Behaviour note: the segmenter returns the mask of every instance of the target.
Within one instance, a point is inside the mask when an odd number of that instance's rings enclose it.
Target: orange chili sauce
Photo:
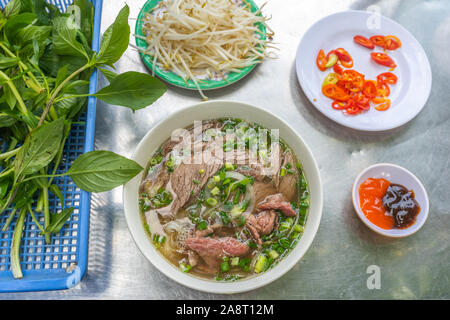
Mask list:
[[[360,207],[365,216],[374,224],[383,229],[392,229],[394,226],[394,219],[391,215],[387,213],[383,205],[382,199],[386,193],[387,189],[391,183],[387,180],[380,178],[381,179],[372,178],[368,178],[359,186]]]

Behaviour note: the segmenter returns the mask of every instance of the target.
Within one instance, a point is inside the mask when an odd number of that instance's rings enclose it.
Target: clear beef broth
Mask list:
[[[232,281],[262,273],[276,265],[297,243],[301,237],[306,220],[309,204],[308,186],[297,158],[291,149],[273,133],[256,124],[252,124],[236,119],[219,119],[198,123],[185,129],[182,136],[172,135],[154,154],[149,162],[140,187],[140,206],[142,219],[151,240],[165,258],[182,271],[204,278],[220,281]]]

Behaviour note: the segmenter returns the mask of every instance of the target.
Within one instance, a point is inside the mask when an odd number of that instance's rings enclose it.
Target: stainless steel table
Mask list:
[[[273,111],[295,128],[311,148],[320,167],[324,188],[324,209],[320,228],[312,246],[302,260],[282,278],[263,288],[239,295],[221,296],[203,293],[186,288],[170,280],[153,267],[138,250],[127,228],[122,206],[122,187],[109,192],[92,195],[88,274],[77,287],[63,291],[11,294],[0,295],[0,299],[182,299],[330,299],[381,298],[385,299],[450,298],[450,172],[449,168],[450,142],[450,0],[399,0],[381,1],[359,0],[270,0],[264,12],[272,17],[270,24],[276,33],[275,39],[280,49],[279,59],[265,62],[237,84],[208,93],[211,99],[226,99],[247,102]],[[417,37],[427,52],[433,71],[433,88],[427,105],[417,117],[405,126],[384,134],[366,134],[344,128],[327,119],[309,103],[298,84],[294,64],[296,50],[300,39],[309,26],[318,19],[334,12],[349,9],[366,10],[369,5],[379,6],[381,13],[399,22]],[[350,196],[353,180],[362,169],[377,162],[392,162],[405,167],[415,173],[424,184],[430,196],[431,208],[427,222],[417,234],[405,239],[390,240],[376,234],[363,225],[354,213]],[[169,86],[168,92],[152,106],[134,114],[126,109],[98,102],[95,147],[114,151],[129,157],[139,141],[149,129],[173,112],[200,101],[199,94]],[[118,72],[133,70],[146,71],[137,52],[130,47],[117,65]],[[123,4],[124,0],[106,0],[103,5],[102,32],[110,25]],[[375,264],[381,269],[381,289],[367,289],[367,267]],[[128,0],[132,17],[136,17],[145,0]],[[134,31],[135,19],[129,21]],[[106,80],[102,78],[99,86],[105,85]]]

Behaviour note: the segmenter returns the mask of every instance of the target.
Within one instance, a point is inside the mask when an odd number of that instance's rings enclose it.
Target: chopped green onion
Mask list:
[[[205,220],[202,220],[198,222],[197,226],[198,230],[203,230],[207,229],[208,226]]]
[[[226,212],[221,211],[220,213],[219,211],[219,214],[224,224],[227,225],[230,223],[230,218]]]
[[[274,250],[270,250],[269,252],[269,256],[273,259],[277,259],[279,257],[279,253],[278,252]]]
[[[219,182],[221,180],[220,175],[216,175],[213,177],[213,181],[215,182]]]
[[[188,264],[187,265],[184,263],[180,263],[180,267],[182,271],[183,272],[188,273],[192,268],[192,266]]]
[[[308,208],[309,207],[309,203],[306,201],[301,201],[300,203],[300,207],[303,208]]]
[[[229,266],[228,262],[224,262],[220,264],[220,270],[223,272],[228,272],[230,270],[230,266]]]
[[[212,207],[216,206],[218,202],[217,199],[213,198],[207,198],[206,201],[207,205],[211,206]]]
[[[234,165],[230,163],[225,163],[225,170],[230,171],[231,171],[235,169]]]
[[[290,229],[291,226],[288,222],[284,221],[285,222],[281,222],[279,227],[279,231],[281,231],[285,230]]]
[[[287,249],[291,246],[291,242],[286,238],[281,238],[279,241],[279,243],[281,246],[282,247],[285,249]]]
[[[254,242],[250,240],[249,239],[248,246],[253,249],[257,249],[258,248],[255,242]]]
[[[234,198],[233,203],[236,204],[239,202],[239,199],[241,195],[241,193],[240,189],[238,189],[235,194]]]
[[[285,169],[291,169],[292,165],[289,163],[287,163],[285,167],[287,168]]]
[[[235,266],[234,267],[239,265],[239,257],[233,257],[231,261],[231,266]]]
[[[298,224],[296,224],[293,229],[295,229],[293,230],[300,233],[304,232],[304,230],[303,226],[302,226]]]
[[[249,184],[249,183],[252,184],[254,183],[254,178],[252,177],[247,177],[243,179],[239,182],[240,185],[245,186]]]
[[[200,174],[204,174],[205,172],[205,170],[204,169],[200,169],[199,172]]]
[[[249,266],[251,262],[251,259],[249,258],[242,258],[244,259],[240,259],[239,263],[239,267],[243,269],[246,272],[250,271],[249,270]]]
[[[219,194],[220,190],[217,186],[215,187],[211,190],[211,194],[215,196],[218,194]]]
[[[284,168],[282,168],[280,172],[280,176],[283,176],[281,177],[285,176],[286,172],[286,169]]]
[[[193,183],[199,185],[201,182],[199,180],[195,179],[193,179]]]
[[[269,266],[268,260],[266,256],[262,254],[258,257],[256,264],[255,265],[255,271],[256,273],[260,273],[266,271]]]
[[[240,215],[239,217],[238,215],[237,222],[238,227],[243,227],[245,225],[246,221],[247,220],[243,217],[245,216]]]

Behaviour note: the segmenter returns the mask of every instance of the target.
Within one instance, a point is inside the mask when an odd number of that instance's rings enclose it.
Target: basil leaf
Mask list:
[[[128,47],[130,34],[130,28],[128,24],[129,8],[126,4],[121,10],[115,20],[113,24],[107,29],[103,35],[99,53],[95,64],[102,65],[107,65],[112,66],[122,55]]]
[[[89,0],[74,0],[71,6],[68,7],[66,12],[70,12],[70,8],[77,7],[79,11],[77,14],[79,15],[81,32],[83,33],[87,40],[89,44],[92,42],[92,38],[94,14],[94,8],[92,4]]]
[[[21,0],[12,0],[5,6],[4,11],[4,13],[6,17],[8,17],[16,15],[20,12],[21,4]]]
[[[9,127],[16,123],[17,120],[9,114],[1,112],[3,113],[0,113],[0,128]]]
[[[18,190],[14,198],[14,203],[16,208],[22,208],[26,206],[31,202],[32,202],[34,196],[38,189],[37,185],[35,183],[31,182],[29,183],[23,183],[19,185]]]
[[[45,0],[33,0],[32,6],[33,6],[32,10],[36,15],[40,22],[45,25],[49,25],[50,23],[51,16],[47,13]]]
[[[166,88],[162,82],[148,74],[130,71],[118,75],[111,81],[109,85],[98,91],[94,96],[110,104],[124,106],[136,110],[146,107],[154,102],[165,93]]]
[[[110,82],[116,78],[118,74],[113,71],[108,69],[101,68],[99,69],[101,72],[109,82]]]
[[[51,221],[49,225],[45,228],[43,233],[40,234],[51,234],[58,233],[70,217],[74,210],[74,209],[75,208],[71,207],[63,210],[59,213],[51,215]]]
[[[16,182],[21,175],[28,175],[34,173],[48,165],[53,159],[57,153],[62,139],[64,126],[64,118],[58,118],[57,120],[41,126],[31,132],[26,138],[22,148],[18,152],[14,161],[15,176]]]
[[[15,16],[9,19],[6,23],[4,27],[4,31],[6,36],[9,40],[11,42],[15,42],[17,33],[23,28],[29,25],[36,19],[36,15],[32,13],[26,12],[28,13],[23,13]]]
[[[20,60],[19,58],[15,57],[7,57],[0,55],[0,69],[3,69],[11,67],[17,65]]]
[[[58,70],[57,75],[55,81],[54,87],[58,87],[65,79],[68,75],[68,65],[66,65],[64,66]]]
[[[86,57],[87,60],[89,60],[89,56],[84,47],[77,39],[77,32],[79,31],[79,27],[72,16],[67,17],[63,15],[62,17],[58,17],[53,20],[53,47],[55,51],[58,55],[66,55],[79,57],[82,56]]]
[[[13,110],[17,102],[17,100],[13,93],[12,92],[9,86],[5,86],[3,87],[3,91],[5,98],[6,103],[7,103],[11,110]]]
[[[23,28],[18,31],[14,40],[14,44],[15,43],[23,45],[30,43],[35,39],[40,43],[42,44],[50,35],[52,30],[52,27],[48,26],[38,26],[30,25],[24,28]]]
[[[127,182],[144,169],[140,165],[133,161],[109,151],[92,151],[79,156],[73,163],[71,167],[67,172],[79,188],[89,192],[101,192],[110,190]]]
[[[60,189],[57,184],[52,184],[51,186],[50,184],[49,191],[52,192],[60,201],[61,207],[64,207],[65,201],[64,202],[64,197]]]

